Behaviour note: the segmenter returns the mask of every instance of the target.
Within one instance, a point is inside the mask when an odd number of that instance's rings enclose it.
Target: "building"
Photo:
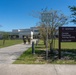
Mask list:
[[[0,39],[4,38],[3,37],[3,34],[6,33],[8,33],[10,39],[22,39],[24,37],[22,36],[29,37],[32,39],[37,39],[41,37],[39,37],[40,35],[39,31],[37,27],[32,27],[28,29],[14,29],[10,32],[6,32],[0,31]],[[58,39],[58,28],[55,35]]]
[[[29,37],[32,39],[36,39],[39,38],[39,31],[36,27],[32,27],[28,29],[13,29],[12,32],[9,32],[9,35],[11,39],[17,38],[22,39],[24,37],[22,36]]]

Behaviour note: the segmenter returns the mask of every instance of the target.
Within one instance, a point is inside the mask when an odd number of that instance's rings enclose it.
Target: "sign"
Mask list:
[[[61,58],[61,42],[76,42],[76,27],[59,27],[59,45],[58,56],[60,60]]]
[[[59,38],[60,42],[76,42],[76,27],[59,27]]]

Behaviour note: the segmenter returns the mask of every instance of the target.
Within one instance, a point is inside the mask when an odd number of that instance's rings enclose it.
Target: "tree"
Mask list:
[[[50,43],[51,45],[50,44],[51,48],[50,46],[52,52],[53,48],[53,44],[55,35],[58,31],[57,31],[60,26],[62,26],[67,23],[67,17],[63,14],[56,10],[52,10],[50,11],[51,13],[51,20],[50,24],[51,30],[51,41]]]
[[[47,9],[46,7],[43,11],[43,8],[41,12],[37,12],[36,14],[34,13],[31,15],[33,16],[40,19],[41,20],[38,26],[38,28],[40,32],[41,37],[44,41],[44,43],[46,46],[46,59],[48,59],[48,41],[50,44],[50,52],[52,53],[53,52],[53,48],[54,44],[53,45],[54,41],[55,35],[58,31],[58,29],[61,25],[62,26],[67,23],[67,17],[63,14],[60,12],[56,10],[47,10]],[[48,40],[49,38],[49,42]]]
[[[5,44],[5,40],[8,39],[9,39],[9,37],[8,33],[4,32],[3,33],[3,46]]]
[[[45,47],[46,45],[46,33],[47,29],[46,31],[46,25],[44,23],[40,23],[37,27],[39,31],[40,35],[40,37],[44,42]],[[48,30],[48,35],[50,39],[50,36],[51,30],[49,25]]]
[[[67,17],[63,14],[56,10],[47,10],[46,8],[45,10],[41,11],[41,13],[40,13],[41,15],[40,15],[40,19],[42,19],[42,13],[45,13],[46,16],[46,18],[44,19],[44,21],[41,21],[41,24],[40,25],[41,28],[39,29],[41,33],[42,32],[41,34],[42,36],[44,35],[44,36],[46,36],[46,33],[45,34],[46,30],[43,29],[47,29],[46,19],[48,21],[48,17],[49,17],[49,20],[50,20],[49,25],[48,25],[48,36],[50,35],[51,40],[50,43],[51,45],[50,46],[51,46],[51,50],[53,50],[53,40],[54,40],[55,35],[58,31],[57,31],[60,26],[62,26],[67,23]],[[50,15],[51,17],[48,16],[48,14],[50,13]],[[46,37],[43,37],[45,39]],[[46,13],[48,13],[47,15]],[[42,24],[44,24],[44,26]],[[45,32],[42,31],[45,31]],[[51,30],[49,31],[49,30]],[[49,32],[51,32],[49,33]],[[43,15],[44,16],[44,15]]]
[[[76,6],[72,6],[72,8],[70,5],[69,7],[72,13],[71,15],[71,19],[72,17],[71,22],[72,22],[76,24]]]

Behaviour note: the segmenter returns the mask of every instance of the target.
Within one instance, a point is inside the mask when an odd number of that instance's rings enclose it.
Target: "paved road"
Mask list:
[[[6,65],[5,63],[4,65],[0,65],[0,75],[76,75],[76,65],[49,65],[51,64],[47,65],[48,64],[42,65],[14,65],[8,64]]]
[[[16,60],[22,53],[30,47],[32,46],[27,44],[26,45],[22,44],[17,44],[19,45],[15,45],[3,48],[0,48],[0,64],[10,64]]]

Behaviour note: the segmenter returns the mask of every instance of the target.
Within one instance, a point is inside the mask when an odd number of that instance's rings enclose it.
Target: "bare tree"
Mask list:
[[[58,33],[58,28],[61,26],[65,25],[67,22],[67,17],[63,14],[60,12],[56,10],[46,10],[48,9],[41,11],[41,13],[40,14],[44,13],[42,12],[49,13],[51,14],[50,21],[48,27],[48,38],[50,38],[51,39],[50,44],[51,48],[50,46],[51,50],[53,50],[53,44],[54,38],[56,33]],[[46,26],[47,28],[45,21],[43,22],[41,21],[41,24],[39,26],[40,34],[43,36],[41,37],[45,39],[43,40],[46,40]],[[42,17],[42,15],[40,15],[39,19],[40,18],[41,20]],[[48,20],[46,19],[50,16],[45,15],[47,16],[45,20]],[[45,41],[44,41],[44,42],[45,42]]]
[[[51,19],[50,23],[51,33],[51,41],[50,43],[51,45],[50,44],[51,48],[50,46],[52,52],[53,49],[53,44],[54,38],[56,33],[58,33],[58,28],[61,26],[65,25],[67,22],[67,17],[63,14],[56,10],[52,10],[50,11],[51,13]]]
[[[46,46],[46,30],[47,32],[46,25],[43,23],[39,23],[41,24],[37,25],[38,31],[39,29],[40,37],[44,42],[45,48]],[[50,25],[48,28],[48,36],[50,39],[51,30]]]
[[[56,32],[57,34],[58,32],[58,28],[61,26],[65,25],[67,23],[67,19],[68,19],[65,15],[61,13],[61,11],[54,10],[50,10],[44,9],[45,10],[41,10],[41,12],[38,12],[38,15],[34,13],[33,15],[35,15],[35,17],[40,19],[41,21],[39,25],[38,24],[38,28],[40,32],[41,37],[44,41],[44,45],[46,42],[45,43],[47,36],[46,35],[46,29],[48,29],[48,33],[47,34],[48,34],[48,38],[50,38],[50,51],[53,51],[53,45]],[[42,13],[45,13],[46,16],[43,22],[42,18]],[[48,21],[49,20],[48,27],[46,21]],[[50,13],[50,16],[47,15],[49,15]],[[47,13],[48,13],[49,14],[47,14]],[[37,15],[37,16],[36,17],[36,15]],[[44,16],[44,15],[43,14],[43,16]],[[50,19],[48,19],[48,18],[49,18]]]

